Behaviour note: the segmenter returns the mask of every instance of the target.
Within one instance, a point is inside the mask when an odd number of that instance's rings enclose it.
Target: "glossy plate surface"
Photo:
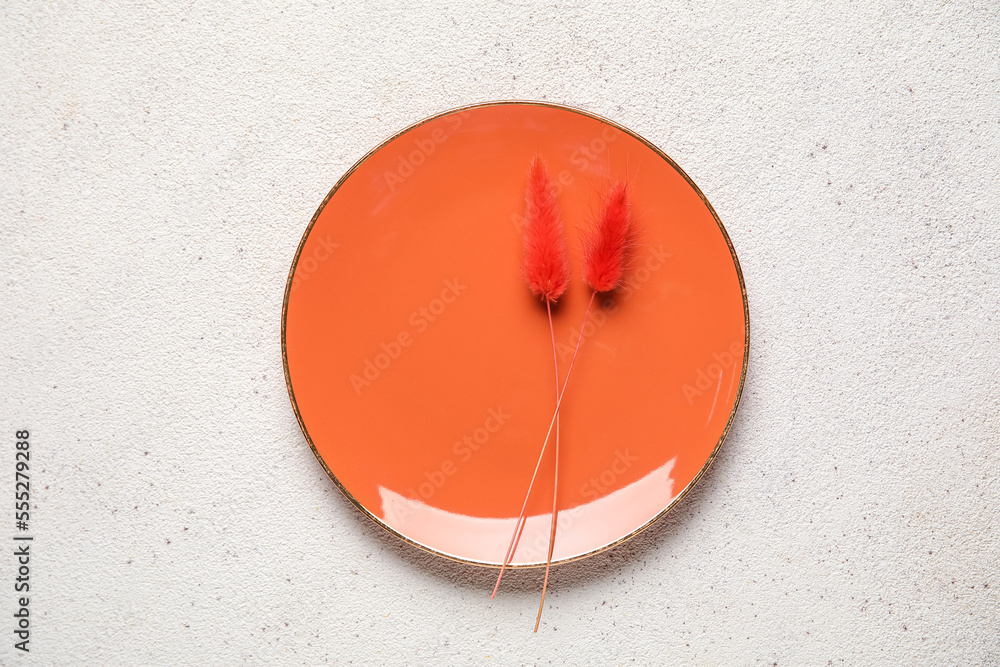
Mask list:
[[[544,306],[531,295],[520,274],[520,234],[528,160],[540,153],[557,183],[571,250],[574,280],[554,315],[561,370],[565,375],[590,293],[581,278],[579,233],[612,181],[629,178],[639,238],[624,285],[595,306],[561,412],[559,519],[554,560],[572,560],[613,545],[649,525],[676,502],[709,465],[729,429],[742,390],[749,341],[748,314],[742,276],[727,234],[700,191],[670,159],[630,131],[584,112],[546,104],[495,103],[445,113],[407,129],[362,159],[333,189],[306,230],[293,263],[285,295],[282,329],[286,381],[303,433],[327,471],[353,502],[380,524],[414,544],[447,557],[482,564],[499,564],[503,557],[555,404],[551,341]],[[529,518],[514,565],[544,563],[552,499],[553,460],[547,455],[529,509]]]

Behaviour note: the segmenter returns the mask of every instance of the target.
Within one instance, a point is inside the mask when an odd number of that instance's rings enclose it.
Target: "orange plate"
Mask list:
[[[554,561],[568,561],[594,553],[634,535],[666,512],[706,470],[728,432],[740,398],[748,359],[748,312],[741,270],[727,233],[699,189],[669,157],[629,130],[589,113],[555,105],[517,102],[478,105],[441,114],[406,129],[360,160],[333,188],[307,227],[292,264],[285,295],[282,328],[286,382],[302,431],[320,462],[345,494],[377,523],[415,545],[452,559],[494,566],[502,561],[555,405],[552,350],[545,307],[530,293],[520,274],[520,234],[528,162],[537,153],[543,157],[557,185],[572,255],[573,280],[554,316],[562,374],[566,372],[590,292],[580,277],[580,231],[613,181],[628,178],[639,239],[624,284],[595,306],[561,412],[559,515]],[[527,525],[513,565],[544,564],[552,503],[553,457],[547,454],[529,505]]]

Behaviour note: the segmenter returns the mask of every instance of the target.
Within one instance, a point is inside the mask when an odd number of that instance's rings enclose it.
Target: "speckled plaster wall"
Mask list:
[[[1000,306],[1000,12],[995,2],[349,3],[108,3],[7,2],[0,5],[0,286],[0,465],[6,521],[13,523],[13,432],[21,427],[32,433],[32,632],[29,657],[13,649],[15,557],[0,557],[0,663],[49,665],[359,664],[1000,665],[998,390]],[[286,394],[280,361],[279,316],[287,270],[305,224],[335,180],[373,145],[426,114],[498,97],[553,100],[607,115],[648,137],[676,159],[710,198],[731,234],[745,273],[752,320],[751,366],[740,411],[728,441],[708,475],[671,516],[625,547],[555,571],[541,631],[530,635],[540,576],[515,572],[508,594],[490,602],[491,573],[444,562],[398,543],[362,517],[328,480],[302,439]]]

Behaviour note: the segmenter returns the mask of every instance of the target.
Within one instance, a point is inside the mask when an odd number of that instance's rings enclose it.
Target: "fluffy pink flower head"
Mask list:
[[[603,209],[589,233],[584,244],[584,279],[597,292],[611,291],[619,284],[624,272],[627,251],[630,244],[632,233],[631,208],[627,184],[621,181],[611,188],[604,200]]]
[[[553,185],[543,162],[537,156],[530,162],[526,198],[526,214],[523,232],[524,276],[532,292],[550,302],[558,300],[566,290],[569,280],[569,260],[561,216],[555,197]]]

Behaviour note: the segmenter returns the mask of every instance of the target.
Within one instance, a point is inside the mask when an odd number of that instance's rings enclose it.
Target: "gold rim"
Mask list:
[[[682,168],[664,152],[643,137],[616,122],[594,113],[561,104],[533,101],[509,100],[479,103],[451,109],[418,121],[393,135],[368,152],[345,172],[323,200],[310,221],[300,241],[289,271],[283,300],[281,323],[281,353],[285,380],[290,400],[302,433],[314,455],[330,478],[345,496],[374,523],[405,542],[421,550],[452,561],[485,568],[500,569],[499,564],[460,558],[434,549],[411,539],[389,526],[360,503],[346,488],[328,466],[318,451],[305,425],[297,404],[289,372],[286,345],[287,312],[293,279],[302,250],[314,225],[332,197],[347,179],[371,156],[396,139],[412,130],[436,119],[456,113],[493,106],[516,105],[547,107],[571,112],[591,118],[615,128],[638,140],[670,164],[691,186],[712,214],[728,246],[737,274],[741,290],[745,323],[745,341],[743,362],[737,396],[724,430],[705,464],[687,486],[660,512],[639,528],[611,543],[586,553],[552,562],[553,565],[575,562],[611,549],[643,532],[664,516],[680,502],[704,475],[714,461],[733,424],[742,395],[748,366],[750,343],[750,327],[747,294],[741,267],[730,237],[714,208],[700,189]],[[508,565],[508,569],[530,569],[544,567],[545,563]]]

